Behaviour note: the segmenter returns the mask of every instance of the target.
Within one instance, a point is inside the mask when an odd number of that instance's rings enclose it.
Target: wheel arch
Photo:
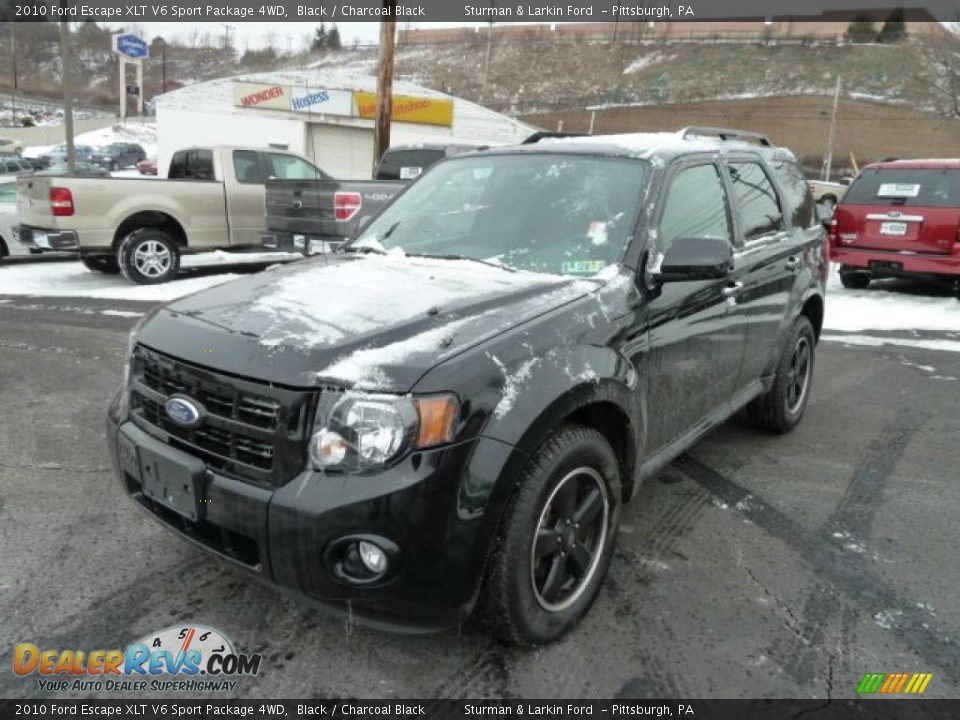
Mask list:
[[[800,315],[807,317],[813,327],[816,340],[819,341],[823,323],[824,315],[824,299],[818,294],[812,294],[804,303],[801,309]]]
[[[112,245],[115,251],[119,247],[123,240],[133,232],[140,229],[151,228],[162,230],[171,236],[178,247],[183,248],[188,246],[187,235],[181,223],[171,215],[162,211],[148,210],[134,213],[122,221],[115,232]]]

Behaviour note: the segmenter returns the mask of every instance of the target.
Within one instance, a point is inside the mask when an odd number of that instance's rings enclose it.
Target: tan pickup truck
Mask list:
[[[107,273],[122,272],[131,282],[154,285],[172,279],[178,270],[180,255],[217,249],[261,248],[261,236],[265,229],[265,181],[270,178],[329,180],[328,176],[302,157],[282,151],[233,147],[190,148],[173,153],[167,179],[31,176],[18,181],[19,232],[23,241],[42,251],[76,250],[87,268]]]

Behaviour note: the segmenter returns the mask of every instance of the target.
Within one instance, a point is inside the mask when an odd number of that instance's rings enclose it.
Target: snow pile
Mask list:
[[[125,142],[141,144],[148,158],[153,158],[157,156],[157,128],[155,123],[131,123],[125,124],[118,124],[80,134],[75,137],[75,145],[89,145],[95,147],[101,147],[116,142]],[[24,157],[37,157],[51,150],[55,145],[35,146],[25,148]]]
[[[151,302],[160,301],[170,301],[194,292],[226,282],[241,276],[229,273],[199,277],[185,277],[163,284],[150,286],[133,284],[119,274],[108,275],[88,270],[78,261],[65,262],[21,263],[0,265],[0,295],[47,297],[80,297]],[[239,254],[225,260],[220,256],[230,253],[205,253],[183,258],[183,266],[199,267],[204,265],[237,264],[244,262],[265,262],[276,261],[280,255],[289,260],[290,255],[278,253]]]
[[[824,324],[824,330],[851,332],[867,330],[906,330],[960,332],[960,301],[950,296],[912,295],[892,288],[886,289],[883,283],[874,283],[866,290],[850,290],[842,287],[835,267],[829,279]]]

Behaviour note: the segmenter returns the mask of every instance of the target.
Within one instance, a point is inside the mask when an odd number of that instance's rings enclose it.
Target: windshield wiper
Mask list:
[[[436,254],[430,253],[405,253],[409,257],[415,257],[431,259],[448,260],[462,260],[474,262],[496,268],[513,273],[517,272],[517,269],[500,263],[473,257],[452,253],[444,254],[440,253]]]

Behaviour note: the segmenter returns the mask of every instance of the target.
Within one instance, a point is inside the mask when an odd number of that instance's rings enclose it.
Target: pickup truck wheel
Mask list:
[[[179,252],[176,244],[170,236],[161,230],[150,228],[143,228],[132,233],[122,242],[117,254],[119,265],[123,274],[129,281],[139,284],[159,284],[173,279],[179,267]]]
[[[841,285],[848,289],[866,289],[869,285],[871,281],[871,277],[869,273],[865,272],[851,271],[845,271],[841,267],[840,274]]]
[[[85,256],[81,258],[81,263],[89,270],[106,274],[116,274],[120,272],[120,267],[117,258],[113,256]]]
[[[518,489],[506,509],[481,596],[481,613],[490,629],[505,641],[528,646],[555,641],[577,624],[596,598],[608,568],[616,536],[620,512],[621,485],[617,458],[607,440],[596,430],[573,424],[560,427],[536,452],[526,466]]]
[[[816,340],[813,328],[808,318],[801,316],[795,322],[789,339],[783,349],[773,384],[769,391],[752,402],[748,407],[748,415],[756,426],[778,434],[784,434],[792,430],[800,421],[809,398],[813,375]]]

